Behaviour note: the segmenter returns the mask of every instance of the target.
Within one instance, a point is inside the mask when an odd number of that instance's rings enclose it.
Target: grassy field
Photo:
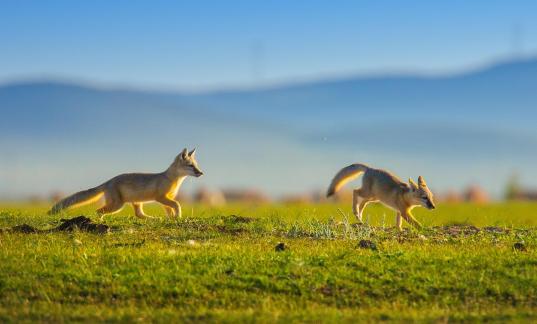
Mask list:
[[[45,216],[46,206],[3,204],[0,210],[0,286],[0,322],[16,322],[30,320],[53,321],[184,321],[225,322],[248,321],[265,322],[312,321],[333,322],[337,321],[422,320],[428,321],[467,320],[537,321],[537,204],[523,203],[482,205],[439,205],[436,211],[415,210],[415,215],[426,227],[423,231],[405,230],[402,234],[393,230],[394,213],[379,206],[369,206],[365,213],[369,226],[354,226],[349,205],[233,206],[210,208],[199,206],[183,206],[183,219],[176,223],[166,220],[159,206],[150,206],[149,213],[162,216],[162,220],[140,220],[133,217],[130,206],[103,221],[112,228],[109,234],[102,235],[80,232],[40,234],[15,233],[5,229],[25,223],[43,229],[58,226],[60,217]],[[98,221],[89,208],[75,211],[61,217],[85,214]],[[283,252],[274,249],[280,242],[284,243]]]

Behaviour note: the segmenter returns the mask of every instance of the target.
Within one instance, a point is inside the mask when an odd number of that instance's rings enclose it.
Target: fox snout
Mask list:
[[[194,176],[196,177],[200,177],[205,174],[201,171],[202,170],[197,169],[195,170],[194,171]]]
[[[430,210],[432,210],[436,208],[435,204],[432,202],[428,202],[427,204],[427,208]]]

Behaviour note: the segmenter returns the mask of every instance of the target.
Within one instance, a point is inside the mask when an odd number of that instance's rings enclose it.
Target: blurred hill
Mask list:
[[[165,92],[113,89],[49,81],[6,84],[0,87],[0,196],[19,195],[59,189],[69,191],[97,184],[118,173],[130,171],[157,171],[165,168],[177,152],[185,146],[198,146],[200,162],[207,175],[202,181],[192,181],[190,188],[198,186],[260,188],[272,194],[279,194],[323,188],[336,171],[345,164],[358,161],[390,169],[404,177],[422,174],[438,189],[459,188],[474,182],[498,194],[513,171],[537,180],[537,173],[532,166],[537,156],[537,90],[537,58],[502,63],[466,73],[438,76],[412,75],[376,75],[307,82],[257,89],[241,89],[202,93]]]
[[[372,121],[382,123],[391,122],[423,122],[456,123],[467,122],[473,125],[499,127],[496,122],[500,121],[508,127],[519,128],[521,122],[531,130],[533,121],[520,116],[537,117],[537,112],[534,108],[536,102],[535,85],[537,81],[537,58],[503,63],[466,73],[443,76],[393,75],[326,80],[251,91],[228,91],[192,97],[192,102],[219,110],[271,120],[308,130],[339,128],[343,125],[356,127],[359,122],[363,127]],[[517,125],[508,125],[516,121]]]

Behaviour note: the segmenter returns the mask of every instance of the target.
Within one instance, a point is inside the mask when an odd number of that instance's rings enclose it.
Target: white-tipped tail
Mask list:
[[[96,201],[101,198],[104,193],[104,189],[101,186],[78,192],[63,199],[54,205],[48,213],[49,215],[56,214],[65,209],[72,207],[85,205]]]
[[[357,178],[369,168],[365,165],[361,164],[353,164],[346,167],[339,171],[334,178],[331,183],[328,189],[327,193],[327,197],[331,196],[341,189],[345,184]]]

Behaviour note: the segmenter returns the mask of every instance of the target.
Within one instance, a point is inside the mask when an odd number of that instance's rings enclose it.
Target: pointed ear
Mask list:
[[[196,149],[195,147],[193,150],[188,153],[189,156],[193,158],[195,157]]]
[[[180,155],[183,160],[187,158],[188,157],[187,153],[188,155],[188,150],[185,148],[184,148]]]
[[[418,185],[410,178],[409,179],[409,183],[412,190],[416,190],[418,189]]]
[[[418,179],[418,183],[420,187],[427,187],[427,185],[425,181],[422,176],[419,176]]]

